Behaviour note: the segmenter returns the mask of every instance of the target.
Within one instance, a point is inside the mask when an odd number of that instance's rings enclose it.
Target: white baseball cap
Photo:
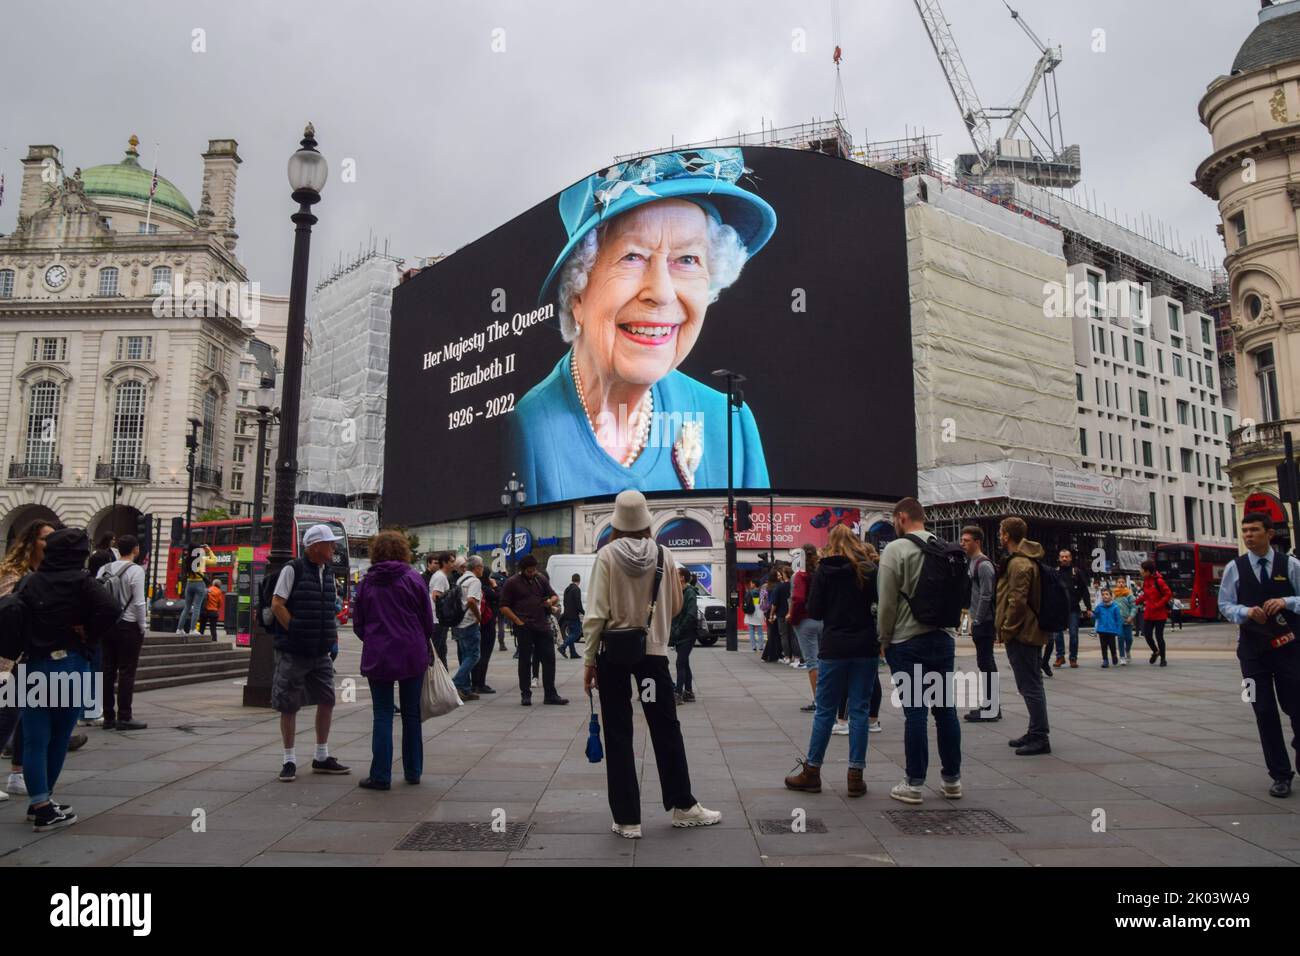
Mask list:
[[[334,534],[333,530],[326,524],[316,524],[309,528],[303,536],[303,545],[304,549],[318,543],[327,541],[334,542],[338,541],[342,539]]]

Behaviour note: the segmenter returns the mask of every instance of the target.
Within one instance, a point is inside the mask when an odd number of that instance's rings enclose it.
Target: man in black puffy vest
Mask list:
[[[296,714],[304,703],[316,705],[316,750],[312,765],[313,773],[346,774],[351,772],[328,753],[328,738],[335,700],[333,663],[329,652],[337,639],[336,596],[332,560],[336,538],[329,526],[318,523],[307,530],[302,541],[305,554],[283,567],[277,580],[271,607],[277,623],[274,638],[275,667],[272,684],[272,708],[280,713],[284,756],[279,781],[290,782],[296,778],[297,759],[295,750]]]
[[[1253,511],[1242,518],[1241,535],[1247,551],[1225,567],[1217,603],[1226,619],[1239,625],[1238,656],[1247,697],[1253,708],[1268,771],[1273,780],[1269,795],[1283,799],[1291,794],[1294,773],[1278,713],[1278,706],[1290,719],[1293,734],[1292,745],[1300,762],[1300,638],[1300,560],[1272,548],[1275,532],[1269,515]]]

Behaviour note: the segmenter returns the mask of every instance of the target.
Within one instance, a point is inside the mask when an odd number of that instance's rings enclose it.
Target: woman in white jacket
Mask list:
[[[598,551],[591,576],[583,628],[586,647],[584,687],[588,695],[598,687],[605,739],[607,778],[614,833],[629,839],[641,838],[640,799],[633,749],[632,696],[640,698],[654,749],[665,809],[671,811],[673,827],[709,826],[721,821],[721,813],[703,808],[692,794],[683,740],[675,708],[673,680],[670,675],[667,654],[671,623],[683,601],[677,566],[669,549],[656,545],[650,534],[651,517],[643,494],[628,489],[617,496],[613,518],[613,540]],[[600,643],[606,630],[645,627],[649,615],[644,657],[629,666],[612,661]],[[651,593],[661,552],[662,574],[651,616]]]

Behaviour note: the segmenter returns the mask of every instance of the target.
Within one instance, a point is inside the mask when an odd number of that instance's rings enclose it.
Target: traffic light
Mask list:
[[[137,514],[136,519],[135,535],[139,543],[141,556],[148,556],[152,551],[152,536],[154,521],[152,514]]]
[[[753,525],[752,516],[752,508],[749,502],[744,500],[740,500],[735,503],[735,522],[734,529],[736,533],[748,531],[752,529]]]
[[[184,517],[179,515],[172,518],[170,533],[171,541],[172,546],[177,546],[183,544],[184,540],[184,535],[185,521]]]

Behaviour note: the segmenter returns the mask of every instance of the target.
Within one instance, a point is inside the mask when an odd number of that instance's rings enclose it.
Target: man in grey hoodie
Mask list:
[[[641,838],[641,806],[633,746],[632,695],[640,698],[654,750],[665,810],[671,811],[673,827],[709,826],[720,822],[721,813],[703,808],[692,795],[684,744],[675,708],[674,689],[667,656],[672,619],[684,604],[677,566],[669,548],[657,546],[650,536],[651,517],[643,494],[632,489],[619,494],[615,502],[613,540],[597,552],[589,584],[587,613],[582,625],[586,644],[584,688],[588,695],[598,687],[605,737],[607,778],[614,833],[629,839]],[[611,661],[600,645],[606,630],[646,628],[644,657],[630,666]],[[660,554],[664,563],[657,590],[653,587]]]

